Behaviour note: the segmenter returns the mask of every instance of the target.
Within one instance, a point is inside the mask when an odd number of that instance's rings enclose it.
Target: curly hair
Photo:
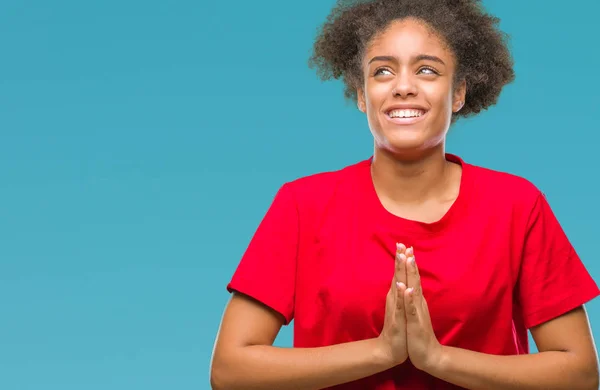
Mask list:
[[[323,81],[331,79],[342,79],[345,85],[345,98],[357,101],[357,89],[364,84],[362,61],[367,46],[377,35],[385,30],[392,21],[413,18],[424,22],[444,39],[457,60],[457,68],[455,81],[465,79],[467,87],[465,104],[459,112],[453,115],[453,120],[458,116],[466,117],[478,113],[496,103],[503,87],[514,80],[513,60],[507,45],[508,36],[498,29],[499,19],[485,12],[479,0],[338,0],[319,32],[315,41],[312,55],[309,60],[309,67],[317,69],[317,73]]]

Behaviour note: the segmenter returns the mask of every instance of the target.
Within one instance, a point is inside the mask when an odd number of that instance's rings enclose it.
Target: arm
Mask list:
[[[245,296],[235,293],[232,298],[225,312],[215,347],[211,370],[211,384],[214,389],[279,389],[319,389],[364,378],[392,367],[377,338],[325,347],[300,349],[290,348],[279,348],[272,345],[284,321],[282,316],[263,305]]]
[[[407,319],[407,341],[409,358],[416,367],[444,381],[469,389],[540,389],[598,390],[599,378],[596,351],[585,310],[582,306],[530,329],[540,353],[536,354],[509,356],[491,355],[463,349],[441,345],[436,338],[432,327],[426,300],[422,293],[420,278],[416,261],[408,262],[407,272],[408,288],[404,295]]]
[[[234,294],[225,312],[215,347],[211,370],[211,384],[214,389],[242,389],[246,390],[269,389],[321,389],[361,379],[389,369],[404,362],[408,357],[406,338],[406,321],[404,295],[406,288],[405,253],[406,247],[399,244],[396,256],[394,276],[385,301],[385,313],[383,329],[377,338],[315,348],[277,348],[272,345],[285,319],[282,315],[263,304],[239,293]]]
[[[532,335],[540,352],[535,354],[512,356],[502,356],[490,355],[457,348],[442,346],[440,359],[425,369],[432,375],[459,386],[471,389],[542,389],[546,390],[557,389],[581,389],[598,390],[599,378],[596,352],[585,309],[581,307],[561,316],[531,329]]]
[[[531,328],[531,333],[540,353],[515,356],[495,356],[458,349],[442,347],[441,360],[431,371],[433,375],[468,388],[528,389],[598,389],[598,372],[596,352],[586,313],[582,304],[596,297],[598,289],[570,242],[543,194],[539,190],[528,214],[515,297],[518,301],[527,324],[540,324]],[[563,315],[557,315],[568,307],[574,308]]]
[[[298,252],[300,233],[300,208],[292,186],[288,184],[281,187],[254,235],[228,287],[234,294],[225,311],[215,345],[211,367],[211,384],[213,389],[241,389],[245,390],[268,389],[315,389],[329,387],[363,378],[392,367],[388,359],[389,354],[381,351],[379,339],[375,339],[319,348],[277,348],[272,345],[282,325],[292,319],[295,308],[295,295],[304,293],[296,289]],[[405,331],[401,338],[405,341]]]

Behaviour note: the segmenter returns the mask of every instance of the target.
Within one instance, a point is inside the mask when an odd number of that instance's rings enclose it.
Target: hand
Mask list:
[[[392,366],[403,363],[408,358],[407,343],[407,333],[404,295],[407,287],[406,263],[407,257],[405,253],[407,247],[402,244],[397,244],[395,260],[395,271],[391,286],[386,298],[386,303],[383,330],[378,338],[381,342],[381,346],[384,354]]]
[[[406,250],[407,262],[406,261],[407,282],[407,288],[404,294],[404,299],[406,311],[407,329],[407,347],[410,360],[415,367],[424,371],[428,370],[440,361],[444,349],[435,336],[432,326],[427,303],[423,294],[418,268],[416,264],[412,247]]]

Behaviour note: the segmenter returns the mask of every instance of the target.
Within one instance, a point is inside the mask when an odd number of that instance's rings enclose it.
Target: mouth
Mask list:
[[[395,124],[402,125],[407,125],[416,123],[422,120],[427,116],[428,110],[423,109],[419,108],[405,108],[401,109],[395,108],[397,109],[392,109],[385,112],[385,117],[391,122]]]

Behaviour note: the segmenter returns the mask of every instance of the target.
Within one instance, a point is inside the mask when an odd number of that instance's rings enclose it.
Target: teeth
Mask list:
[[[424,112],[420,110],[408,109],[404,109],[402,110],[393,110],[389,112],[389,116],[393,118],[401,118],[418,117],[423,116]]]

